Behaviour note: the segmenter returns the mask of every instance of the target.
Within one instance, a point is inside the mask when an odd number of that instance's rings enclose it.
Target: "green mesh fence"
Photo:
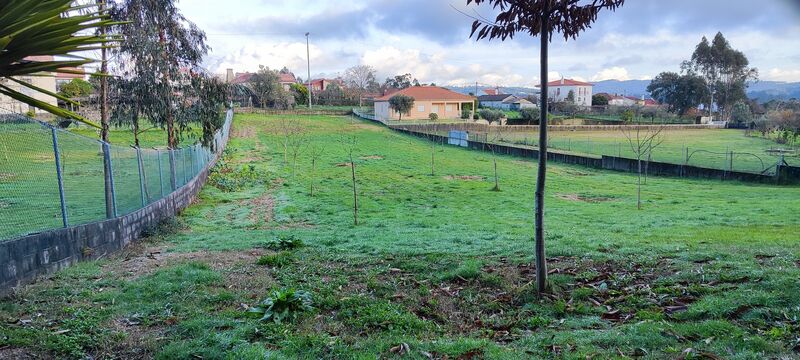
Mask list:
[[[139,149],[105,144],[100,141],[62,130],[15,113],[4,113],[0,108],[0,241],[57,228],[81,225],[131,213],[161,199],[192,180],[214,159],[215,152],[198,144],[174,150],[162,149]],[[233,114],[228,110],[223,128],[218,131],[213,140],[213,150],[220,151],[228,137]],[[110,161],[111,175],[106,178],[105,161]]]

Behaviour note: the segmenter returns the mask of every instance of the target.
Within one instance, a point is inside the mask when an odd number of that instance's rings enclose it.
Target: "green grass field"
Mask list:
[[[664,142],[654,150],[652,156],[653,161],[683,164],[686,157],[685,148],[689,149],[689,165],[727,170],[730,166],[730,159],[725,153],[734,152],[733,171],[759,172],[771,167],[774,174],[774,166],[779,160],[779,156],[769,152],[770,149],[792,149],[792,147],[774,142],[761,137],[745,136],[744,130],[728,129],[691,129],[689,130],[664,130]],[[618,130],[607,131],[549,131],[549,146],[555,149],[584,154],[619,156],[635,158],[635,154],[632,150],[627,138],[623,132]],[[499,138],[503,142],[517,144],[538,144],[538,132],[513,132],[500,130],[499,136],[495,131],[488,134],[489,139]],[[795,148],[794,154],[786,155],[785,159],[791,166],[800,166],[800,150]]]
[[[63,227],[53,143],[50,129],[34,123],[17,124],[4,122],[0,127],[0,216],[3,220],[0,229],[0,239],[4,240],[36,232]],[[100,143],[91,139],[100,139],[96,131],[83,128],[57,132],[68,220],[68,225],[72,226],[106,219],[103,171],[103,155]],[[142,200],[137,153],[129,145],[133,143],[133,136],[129,130],[117,129],[110,132],[112,164],[115,182],[118,215],[127,214],[142,207]],[[158,128],[141,134],[142,158],[147,204],[161,198],[163,188],[165,194],[169,193],[169,155],[161,145],[166,133]],[[185,150],[176,153],[176,172],[178,185],[185,184],[199,169],[195,158],[202,155]],[[183,144],[194,144],[193,132],[183,137]],[[157,145],[162,150],[160,160],[157,153],[147,148]]]
[[[158,128],[150,128],[139,135],[140,146],[143,148],[166,148],[167,140],[167,135],[166,130]],[[121,146],[129,146],[135,143],[133,134],[131,130],[126,128],[112,128],[109,134],[109,143]],[[202,130],[194,128],[183,134],[180,138],[180,145],[190,145],[198,142],[201,135]],[[94,139],[100,139],[100,135],[99,130],[85,126],[78,129],[70,129],[71,132]]]
[[[299,155],[296,168],[283,163],[283,148],[275,131],[279,116],[236,115],[232,139],[223,161],[196,202],[179,217],[118,256],[75,265],[0,302],[0,358],[29,356],[76,358],[243,359],[371,359],[378,358],[447,359],[614,358],[717,358],[734,359],[797,358],[800,308],[800,188],[652,177],[643,188],[644,210],[636,210],[635,176],[556,164],[548,168],[546,228],[552,294],[537,299],[533,287],[533,197],[536,163],[501,155],[497,162],[501,191],[491,191],[494,184],[492,155],[451,147],[435,147],[435,175],[431,175],[431,143],[348,117],[290,117],[305,127],[309,144],[322,150],[313,173],[308,149]],[[293,320],[277,324],[247,317],[245,309],[260,302],[273,290],[288,288],[309,291],[315,308]],[[345,146],[353,136],[361,224],[353,226],[351,168]],[[305,247],[280,251],[269,249],[272,239],[301,239]]]

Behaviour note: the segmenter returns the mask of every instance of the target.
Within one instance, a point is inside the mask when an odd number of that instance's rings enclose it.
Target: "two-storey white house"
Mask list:
[[[574,92],[575,104],[581,106],[591,106],[593,84],[575,80],[562,78],[562,79],[554,81],[548,83],[548,96],[550,101],[557,102],[565,101],[570,91]]]

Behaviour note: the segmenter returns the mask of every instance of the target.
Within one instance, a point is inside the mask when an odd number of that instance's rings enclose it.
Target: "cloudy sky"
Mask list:
[[[313,77],[335,77],[352,65],[365,64],[375,67],[380,80],[395,74],[411,73],[422,82],[434,82],[440,85],[465,85],[477,82],[486,85],[511,86],[531,86],[538,83],[538,40],[522,34],[511,41],[476,41],[469,38],[471,19],[459,12],[492,16],[491,8],[466,6],[466,0],[228,0],[180,0],[179,5],[185,16],[206,31],[212,51],[204,63],[211,71],[222,73],[228,67],[238,72],[258,70],[259,64],[274,68],[287,67],[303,78],[307,72],[305,32],[311,32],[311,72]],[[550,49],[550,68],[552,75],[591,81],[610,79],[650,79],[663,70],[677,71],[681,61],[689,57],[702,36],[712,37],[720,30],[734,47],[744,52],[753,66],[758,68],[761,80],[800,81],[800,0],[768,0],[756,1],[734,0],[628,0],[625,6],[615,12],[603,12],[594,26],[575,40],[568,41],[555,37]]]

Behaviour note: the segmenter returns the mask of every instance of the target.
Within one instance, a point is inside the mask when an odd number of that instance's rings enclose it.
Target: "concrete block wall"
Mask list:
[[[171,194],[135,212],[116,218],[68,228],[55,229],[14,239],[0,243],[0,296],[5,296],[12,292],[14,287],[30,282],[41,276],[53,273],[81,261],[96,259],[118,251],[141,237],[143,232],[156,226],[162,221],[175,216],[191,204],[207,180],[210,170],[216,163],[222,151],[218,151],[213,160],[192,180]],[[223,141],[222,150],[227,142],[227,137]]]
[[[778,166],[777,170],[778,176],[715,169],[652,161],[646,164],[648,175],[725,180],[764,183],[787,185],[800,184],[800,167]],[[561,163],[580,165],[592,168],[634,173],[638,173],[638,165],[636,159],[608,156],[597,157],[573,154],[556,151],[548,151],[548,160]],[[509,145],[496,145],[470,140],[467,144],[469,149],[483,151],[492,151],[493,146],[496,153],[534,159],[538,158],[539,151],[534,148]],[[395,131],[437,142],[447,144],[447,136],[432,135],[405,127],[390,127]]]

